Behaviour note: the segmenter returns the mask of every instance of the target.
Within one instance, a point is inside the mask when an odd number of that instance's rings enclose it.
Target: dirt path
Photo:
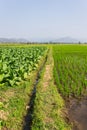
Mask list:
[[[44,89],[47,88],[48,84],[49,86],[49,81],[51,80],[51,76],[50,72],[53,71],[51,69],[51,65],[46,65],[46,68],[45,73],[43,78],[43,82],[44,81],[42,85],[43,85]]]
[[[50,92],[51,92],[50,83],[50,82],[52,79],[52,74],[53,64],[48,64],[50,65],[47,64],[45,68],[45,72],[44,73],[42,87],[43,85],[41,93],[42,91],[42,93],[46,93],[46,92],[49,94],[44,96],[44,100],[45,104],[44,103],[45,108],[44,106],[44,113],[45,111],[44,115],[45,114],[44,122],[47,124],[48,123],[54,123],[54,122],[51,116],[50,115],[51,111],[53,107],[51,100],[52,102],[52,96]],[[46,109],[48,111],[45,112]]]

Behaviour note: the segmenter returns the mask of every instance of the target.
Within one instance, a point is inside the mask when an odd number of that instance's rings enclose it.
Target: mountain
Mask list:
[[[39,38],[30,40],[30,41],[23,38],[18,38],[20,39],[14,38],[0,38],[0,43],[22,43],[33,42],[37,42],[38,44],[38,42],[42,43],[46,42],[50,42],[63,43],[77,43],[80,41],[74,38],[68,37],[63,37],[58,39],[44,38]],[[82,39],[81,42],[83,42]]]
[[[55,39],[57,40],[52,40],[52,42],[56,42],[65,43],[78,43],[79,41],[79,40],[69,37],[62,37],[64,38]]]
[[[52,38],[42,38],[34,39],[34,41],[45,43],[43,42],[49,42],[54,43],[52,42],[56,43],[54,42],[59,43],[78,43],[80,40],[82,43],[82,40],[74,39],[76,38],[67,37],[64,37],[56,39]]]
[[[30,42],[28,40],[20,38],[21,39],[13,38],[0,38],[0,43],[25,43]]]

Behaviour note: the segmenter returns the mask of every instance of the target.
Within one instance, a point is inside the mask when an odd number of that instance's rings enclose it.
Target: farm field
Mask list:
[[[86,130],[87,126],[85,122],[87,121],[87,116],[86,112],[87,108],[87,45],[72,45],[66,44],[68,45],[61,44],[57,45],[51,44],[53,45],[46,45],[42,44],[42,45],[37,44],[33,45],[2,45],[1,43],[0,48],[0,129],[3,130],[60,130]]]

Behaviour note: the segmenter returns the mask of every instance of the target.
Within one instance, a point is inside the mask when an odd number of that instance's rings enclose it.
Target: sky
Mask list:
[[[87,0],[0,0],[0,37],[9,38],[25,38],[29,40],[51,39],[57,39],[63,37],[70,37],[78,39],[86,39],[87,41]]]

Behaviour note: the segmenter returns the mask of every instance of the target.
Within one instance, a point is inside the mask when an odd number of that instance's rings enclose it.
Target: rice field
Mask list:
[[[53,53],[54,61],[55,65],[54,72],[55,77],[58,88],[58,89],[64,97],[65,96],[69,96],[67,97],[72,96],[77,97],[87,94],[87,46],[71,45],[61,45],[59,46],[54,46],[53,49]]]

